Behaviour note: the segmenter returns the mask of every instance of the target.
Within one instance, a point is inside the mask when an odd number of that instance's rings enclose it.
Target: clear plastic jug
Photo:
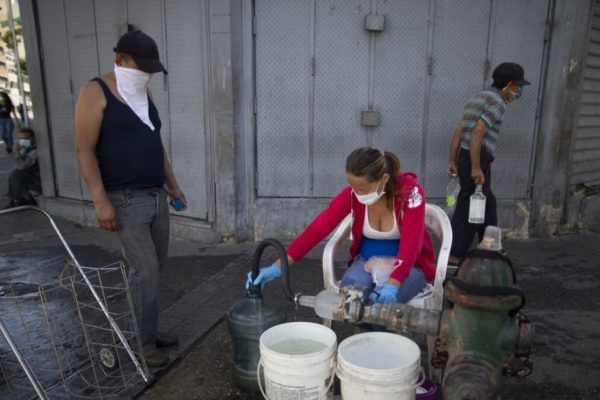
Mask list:
[[[457,197],[460,190],[460,187],[458,179],[456,176],[452,176],[449,181],[446,188],[446,212],[450,215],[454,212],[456,204]]]
[[[485,217],[486,196],[482,192],[482,185],[477,185],[475,192],[470,196],[470,202],[468,222],[475,224],[480,224],[484,223]]]

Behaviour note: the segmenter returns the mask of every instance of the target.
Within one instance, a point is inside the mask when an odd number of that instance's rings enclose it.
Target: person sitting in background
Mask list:
[[[14,146],[16,165],[9,175],[8,195],[11,201],[9,207],[15,207],[25,205],[35,205],[36,203],[29,190],[40,191],[40,174],[35,136],[34,130],[27,128],[21,128],[19,132],[19,140]]]
[[[400,171],[400,161],[393,153],[362,146],[354,150],[346,159],[346,177],[349,185],[335,196],[331,202],[287,248],[287,257],[290,265],[302,257],[335,229],[348,214],[352,215],[352,243],[350,249],[349,266],[341,281],[341,286],[357,286],[363,288],[364,295],[379,303],[406,303],[419,293],[427,282],[432,282],[435,275],[435,256],[431,239],[425,225],[425,194],[414,173]],[[281,276],[280,260],[272,265],[261,270],[253,282],[249,272],[246,284],[262,285]],[[389,257],[393,259],[389,275],[377,282],[373,279],[371,262],[380,257]]]

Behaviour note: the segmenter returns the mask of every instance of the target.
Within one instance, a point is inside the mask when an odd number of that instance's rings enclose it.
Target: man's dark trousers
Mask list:
[[[37,165],[23,169],[15,169],[10,173],[9,177],[8,194],[10,199],[17,202],[25,197],[30,197],[28,190],[32,190],[41,192],[41,188],[39,167]]]
[[[480,241],[483,237],[486,226],[493,225],[497,225],[497,206],[496,199],[491,188],[491,164],[494,158],[483,149],[481,151],[481,158],[480,165],[485,177],[485,181],[482,190],[486,198],[485,218],[483,224],[472,224],[468,222],[470,200],[470,196],[475,192],[476,186],[471,176],[471,163],[469,150],[464,149],[460,149],[457,162],[457,168],[460,184],[460,191],[458,195],[456,207],[451,221],[453,233],[453,241],[451,249],[451,255],[459,258],[463,258],[472,245],[475,234],[478,234]]]

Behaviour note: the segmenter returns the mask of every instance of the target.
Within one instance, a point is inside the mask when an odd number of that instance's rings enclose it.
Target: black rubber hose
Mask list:
[[[252,281],[254,281],[259,274],[260,260],[265,249],[270,246],[274,247],[277,251],[281,264],[283,292],[289,300],[293,302],[295,300],[295,296],[290,286],[289,277],[289,267],[286,250],[282,244],[278,240],[271,238],[267,238],[259,243],[254,253],[252,267]],[[250,285],[249,290],[249,295],[255,297],[261,297],[261,290],[260,286]]]

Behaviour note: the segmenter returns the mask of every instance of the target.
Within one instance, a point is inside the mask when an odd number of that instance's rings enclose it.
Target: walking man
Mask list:
[[[148,83],[155,72],[168,73],[160,61],[156,43],[152,38],[140,31],[131,31],[120,38],[115,49],[116,55],[113,71],[89,81],[81,90],[75,113],[76,143],[77,153],[81,174],[92,195],[97,221],[102,229],[117,232],[129,270],[128,276],[146,364],[150,367],[160,367],[168,364],[168,356],[156,347],[174,345],[178,342],[176,337],[158,333],[158,310],[159,272],[167,257],[169,237],[169,216],[167,198],[171,201],[178,199],[187,207],[187,201],[180,189],[161,141],[161,121],[148,88]]]
[[[465,106],[462,119],[455,131],[451,142],[448,171],[451,176],[459,175],[460,191],[457,198],[456,208],[452,217],[453,241],[451,250],[450,263],[457,264],[466,254],[470,247],[476,234],[482,239],[486,227],[490,225],[497,225],[496,199],[491,189],[491,165],[494,159],[494,153],[499,134],[506,105],[521,97],[523,86],[530,84],[524,77],[524,70],[519,64],[507,62],[499,65],[495,68],[492,75],[493,81],[492,87],[475,95]],[[474,193],[477,185],[482,185],[482,189],[486,199],[485,219],[483,224],[472,224],[468,222],[470,196]]]

